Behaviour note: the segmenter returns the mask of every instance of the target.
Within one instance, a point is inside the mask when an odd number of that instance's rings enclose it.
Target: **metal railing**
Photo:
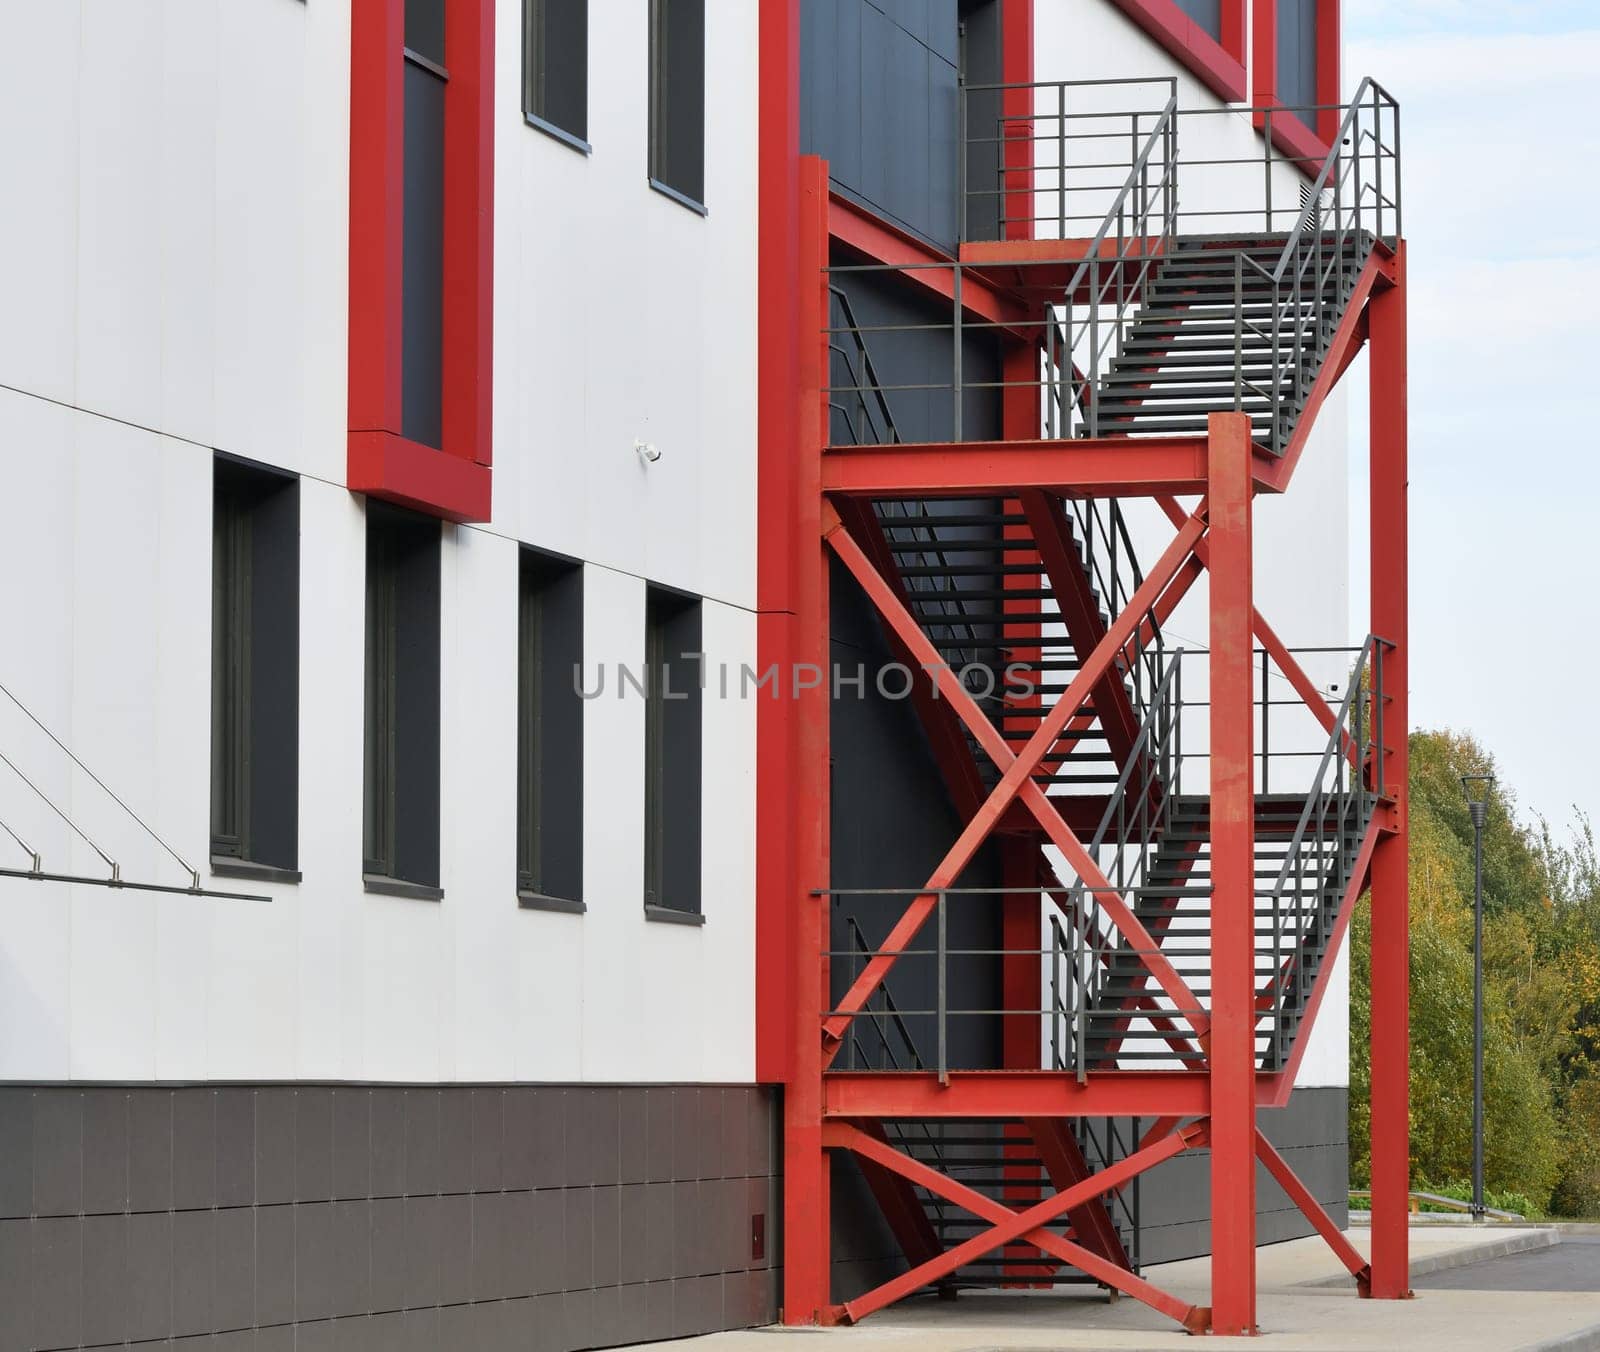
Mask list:
[[[1130,77],[1126,79],[965,84],[960,88],[957,171],[961,240],[1043,233],[1052,227],[1064,238],[1075,224],[1101,221],[1106,214],[1102,201],[1121,187],[1123,171],[1136,160],[1153,121],[1177,99],[1177,80],[1171,77]],[[974,217],[994,228],[972,231]]]
[[[1222,269],[1213,299],[1167,295],[1158,330],[1195,305],[1220,307],[1211,319],[1224,349],[1231,320],[1235,350],[1217,362],[1216,383],[1233,391],[1232,406],[1253,413],[1263,445],[1281,454],[1373,240],[1394,244],[1402,229],[1400,109],[1383,87],[1364,79],[1354,103],[1179,109],[1174,81],[1160,79],[967,86],[960,93],[958,245],[1030,234],[1088,241],[1076,263],[1035,255],[1004,258],[1005,286],[1013,301],[1002,315],[972,301],[981,289],[972,279],[996,265],[986,254],[904,263],[836,263],[828,268],[830,286],[843,291],[895,279],[917,283],[927,302],[916,319],[829,323],[826,338],[834,347],[903,344],[917,359],[891,366],[919,377],[888,384],[864,367],[829,388],[836,411],[850,404],[858,424],[874,422],[861,411],[888,391],[904,391],[911,425],[902,417],[898,432],[908,442],[985,439],[1000,394],[1023,386],[1037,391],[1043,436],[1057,438],[1162,431],[1158,418],[1139,426],[1139,372],[1118,363],[1175,253],[1191,259],[1201,243]],[[1019,338],[1037,348],[1033,369],[1001,369],[986,352]],[[1248,128],[1248,152],[1231,154],[1230,141]],[[1320,135],[1337,115],[1337,129],[1319,159]],[[1100,408],[1108,384],[1123,397]],[[948,342],[949,363],[927,359]],[[1163,350],[1158,341],[1138,345],[1140,353]],[[979,216],[992,221],[993,230],[972,228]],[[858,428],[855,439],[889,437]]]
[[[1155,270],[1174,247],[1178,222],[1177,102],[1175,93],[1163,108],[1066,287],[1061,306],[1065,352],[1055,359],[1054,374],[1066,387],[1053,392],[1047,406],[1047,423],[1055,436],[1074,436],[1074,409],[1086,410],[1087,420],[1078,430],[1094,438],[1101,434],[1099,402],[1095,395],[1101,373],[1118,357]],[[1074,361],[1078,353],[1084,354],[1081,372]]]
[[[1125,899],[1147,885],[1155,857],[1169,828],[1175,796],[1166,789],[1176,781],[1182,734],[1182,707],[1179,697],[1180,650],[1167,665],[1151,698],[1131,752],[1086,849],[1116,893]],[[1051,944],[1047,971],[1049,1018],[1049,1063],[1052,1069],[1072,1070],[1080,1084],[1098,1055],[1094,1031],[1107,1019],[1119,1016],[1106,999],[1107,981],[1119,961],[1140,953],[1106,916],[1100,894],[1080,877],[1073,882],[1050,919]],[[1180,1017],[1200,1011],[1177,1010]]]
[[[1331,934],[1338,907],[1347,890],[1358,851],[1380,796],[1376,780],[1382,763],[1383,641],[1370,637],[1362,647],[1274,883],[1265,894],[1271,904],[1271,933],[1269,997],[1271,1002],[1269,1067],[1282,1065]]]
[[[1335,139],[1276,261],[1269,266],[1242,251],[1235,254],[1234,301],[1235,331],[1234,398],[1236,410],[1244,411],[1248,395],[1263,401],[1269,416],[1266,448],[1280,454],[1288,445],[1290,417],[1302,409],[1373,240],[1396,241],[1401,232],[1399,105],[1387,92],[1368,76],[1344,111]],[[1244,353],[1247,336],[1266,343],[1267,384],[1247,379]],[[1267,306],[1265,322],[1250,317],[1247,301]]]
[[[831,956],[848,959],[853,978],[871,957],[893,956],[899,997],[863,1009],[853,1020],[884,1021],[905,1044],[932,1047],[925,1065],[946,1081],[951,1069],[994,1069],[983,1031],[1019,1019],[1040,1027],[1045,1068],[1070,1071],[1082,1082],[1092,1070],[1114,1068],[1121,1059],[1203,1061],[1184,1024],[1206,1007],[1211,967],[1210,882],[1188,876],[1210,837],[1203,799],[1180,796],[1181,761],[1207,755],[1183,749],[1183,711],[1203,702],[1183,698],[1183,650],[1168,653],[1129,758],[1084,845],[1114,896],[1137,917],[1157,949],[1137,948],[1114,921],[1104,895],[1085,879],[1033,889],[958,886],[930,893],[913,889],[841,889],[818,894],[849,899],[857,909],[885,902],[899,909],[916,895],[935,898],[929,928],[900,951],[874,947],[852,917],[850,948]],[[1358,649],[1306,787],[1258,803],[1254,965],[1261,1008],[1255,1044],[1264,1069],[1285,1065],[1381,792],[1380,769],[1389,753],[1384,726],[1383,640],[1371,637]],[[1043,945],[1034,950],[998,945],[989,929],[996,897],[1029,892],[1050,904]],[[993,989],[994,964],[1009,957],[1040,960],[1039,1007],[1018,1008],[980,997]],[[1184,1008],[1150,980],[1143,960],[1159,951],[1195,993],[1196,1005]],[[1312,754],[1281,744],[1271,755],[1288,759]]]

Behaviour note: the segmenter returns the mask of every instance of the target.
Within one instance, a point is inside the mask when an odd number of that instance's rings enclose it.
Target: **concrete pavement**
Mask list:
[[[1258,1316],[1265,1339],[1213,1339],[1206,1347],[1305,1352],[1423,1352],[1430,1349],[1470,1349],[1495,1352],[1600,1350],[1600,1244],[1585,1243],[1581,1254],[1561,1253],[1555,1276],[1538,1277],[1536,1269],[1503,1267],[1542,1259],[1562,1237],[1553,1227],[1416,1227],[1411,1231],[1416,1298],[1401,1302],[1362,1301],[1323,1241],[1314,1237],[1262,1248],[1258,1253]],[[1102,1292],[963,1293],[955,1303],[920,1297],[873,1316],[858,1327],[823,1330],[762,1329],[683,1340],[664,1346],[702,1352],[986,1352],[1028,1348],[1029,1352],[1194,1349],[1193,1340],[1162,1316],[1129,1298],[1110,1303]],[[1209,1289],[1209,1259],[1151,1266],[1144,1276],[1189,1302],[1204,1303]],[[1367,1252],[1369,1231],[1350,1231],[1355,1247]],[[1474,1265],[1483,1259],[1482,1276],[1506,1289],[1473,1281]],[[1597,1280],[1585,1291],[1583,1274],[1592,1263]]]

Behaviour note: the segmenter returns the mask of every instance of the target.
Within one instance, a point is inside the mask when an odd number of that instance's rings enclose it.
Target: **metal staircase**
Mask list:
[[[922,353],[938,322],[859,324],[847,279],[863,265],[830,266],[829,444],[959,460],[972,397],[1007,402],[1004,427],[1018,427],[1017,386],[1038,417],[1027,474],[975,498],[954,467],[956,492],[835,491],[836,553],[878,607],[891,649],[980,677],[965,715],[921,691],[918,711],[957,815],[1037,850],[1036,878],[1006,872],[1003,887],[962,887],[971,825],[923,886],[817,890],[846,921],[847,947],[829,947],[833,1008],[823,1012],[824,1045],[844,1031],[832,1072],[920,1081],[903,1100],[936,1114],[928,1094],[976,1071],[1075,1079],[1083,1097],[1032,1098],[1032,1085],[1007,1080],[1023,1102],[1054,1106],[941,1117],[851,1112],[852,1150],[918,1281],[926,1264],[938,1289],[1092,1280],[1138,1292],[1139,1210],[1137,1174],[1031,1231],[1037,1242],[976,1243],[1005,1211],[1023,1211],[1154,1147],[1140,1124],[1169,1136],[1198,1110],[1119,1106],[1112,1118],[1069,1104],[1153,1102],[1092,1093],[1114,1079],[1148,1085],[1151,1071],[1212,1075],[1213,944],[1234,958],[1234,992],[1243,992],[1244,929],[1253,932],[1254,1070],[1289,1087],[1342,928],[1374,847],[1385,779],[1383,639],[1351,649],[1342,694],[1331,709],[1288,649],[1261,641],[1315,724],[1304,747],[1267,746],[1268,654],[1261,653],[1253,817],[1254,896],[1224,896],[1216,911],[1212,873],[1214,824],[1243,884],[1243,810],[1227,828],[1211,819],[1209,745],[1185,745],[1184,659],[1165,627],[1182,594],[1176,558],[1208,569],[1202,537],[1216,526],[1202,509],[1189,516],[1163,478],[1144,479],[1180,533],[1147,575],[1106,464],[1188,438],[1209,455],[1210,414],[1244,413],[1251,431],[1250,471],[1291,467],[1317,408],[1355,350],[1349,336],[1399,238],[1397,121],[1392,100],[1369,80],[1344,114],[1326,160],[1292,207],[1273,207],[1271,137],[1265,139],[1266,206],[1189,231],[1179,205],[1177,100],[1132,123],[1134,155],[1092,239],[1076,238],[1063,181],[1056,255],[1041,238],[1007,253],[1008,238],[944,263],[879,265],[884,277],[950,304],[952,441],[917,444],[894,418],[902,391],[927,406],[936,383],[885,384],[881,346],[901,339]],[[1028,349],[1033,379],[1014,361],[998,379],[962,375],[966,340],[981,330]],[[953,944],[946,921],[964,903],[996,915],[1001,901],[1038,930],[1020,947],[969,924]],[[1024,1020],[1038,1039],[967,1036],[951,1057],[949,1027],[963,1018],[1013,1033]],[[1100,133],[1069,130],[1065,111],[1057,128],[1032,137],[1044,159]],[[977,970],[1009,976],[999,1002],[953,994]],[[1087,478],[1053,477],[1051,441],[1084,452]],[[1226,717],[1243,723],[1251,678],[1235,675]],[[1048,1233],[1080,1248],[1081,1271],[1044,1251]],[[962,299],[970,283],[998,297],[983,320]],[[967,1206],[939,1194],[936,1174],[969,1190]],[[1250,1030],[1230,1015],[1237,1066]],[[1004,449],[996,440],[970,449],[975,458]],[[1027,695],[1007,689],[1019,666]]]
[[[1306,793],[1255,795],[1255,891],[1253,902],[1258,1020],[1256,1031],[1257,1065],[1262,1072],[1283,1069],[1290,1057],[1378,802],[1363,778],[1377,747],[1366,703],[1381,686],[1381,646],[1371,639],[1356,654],[1347,689]],[[1161,792],[1129,805],[1126,773],[1090,845],[1136,916],[1203,1006],[1211,1000],[1212,913],[1210,800],[1178,791],[1183,775],[1182,706],[1170,676],[1138,744],[1139,761]],[[1078,882],[1062,917],[1055,917],[1051,983],[1053,1065],[1079,1073],[1142,1063],[1203,1065],[1206,1057],[1199,1045],[1173,1036],[1170,1016],[1182,1016],[1153,991],[1141,953],[1103,919],[1094,893]]]
[[[1207,413],[1241,410],[1249,414],[1257,443],[1277,452],[1287,446],[1375,240],[1364,231],[1324,243],[1330,264],[1298,294],[1274,295],[1273,271],[1292,241],[1286,234],[1265,234],[1247,238],[1181,239],[1156,268],[1123,340],[1091,396],[1094,413],[1083,435],[1167,435],[1205,431]]]
[[[1070,1182],[1110,1166],[1131,1152],[1137,1142],[1137,1125],[1105,1119],[1080,1119],[1071,1125],[1069,1139],[1061,1135],[1064,1125],[1050,1121],[977,1123],[899,1120],[882,1123],[882,1138],[908,1156],[1003,1204],[1021,1207],[1039,1202]],[[930,1068],[888,988],[877,992],[864,1017],[853,1024],[845,1064],[851,1069],[896,1073],[922,1071]],[[1139,1183],[1135,1178],[1128,1188],[1078,1208],[1052,1229],[1066,1237],[1090,1244],[1126,1270],[1139,1271]],[[961,1243],[982,1227],[980,1221],[923,1187],[897,1188],[898,1179],[869,1169],[868,1178],[893,1225],[903,1230],[916,1224],[906,1211],[908,1199],[922,1221],[921,1242],[938,1252]],[[936,1285],[946,1294],[962,1288],[1089,1282],[1082,1273],[1050,1261],[1032,1246],[1013,1245],[964,1264]],[[871,949],[854,918],[848,921],[852,952],[864,961]],[[908,1252],[916,1252],[917,1235],[896,1235]]]

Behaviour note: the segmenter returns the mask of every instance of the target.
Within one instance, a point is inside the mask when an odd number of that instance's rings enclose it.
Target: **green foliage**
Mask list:
[[[1524,1203],[1505,1207],[1528,1214],[1600,1214],[1600,863],[1588,822],[1581,818],[1569,844],[1557,843],[1542,819],[1534,830],[1519,823],[1510,787],[1497,784],[1484,831],[1485,1109],[1485,1191]],[[1429,1188],[1421,1180],[1468,1178],[1471,1171],[1473,870],[1472,829],[1460,781],[1462,774],[1494,773],[1494,761],[1472,738],[1449,731],[1412,735],[1410,894],[1411,938],[1411,1154],[1414,1188],[1450,1195],[1457,1182]],[[1370,1000],[1369,991],[1370,923],[1364,898],[1351,926],[1351,1173],[1356,1187],[1368,1181]]]

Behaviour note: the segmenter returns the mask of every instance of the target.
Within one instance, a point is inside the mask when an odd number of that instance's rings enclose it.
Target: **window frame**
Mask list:
[[[208,855],[213,875],[299,883],[299,733],[300,511],[298,475],[220,452],[213,457]],[[262,821],[256,779],[260,772],[279,776],[289,800],[275,820]],[[225,787],[227,808],[218,800]]]
[[[442,528],[436,519],[368,500],[366,522],[363,629],[363,782],[361,872],[366,891],[429,900],[442,900],[442,660]],[[397,855],[401,834],[401,798],[419,790],[400,781],[417,749],[431,745],[431,784],[420,785],[420,797],[431,802],[431,880],[403,876]],[[418,676],[431,697],[432,728],[422,728],[406,719],[400,705]],[[431,670],[418,666],[408,675],[400,662],[402,646],[415,649],[414,625],[431,641],[423,660],[431,662]],[[431,588],[401,574],[419,563],[429,568]],[[402,724],[412,739],[402,748]],[[402,592],[414,609],[402,610]]]
[[[1220,0],[1221,36],[1214,37],[1171,0],[1112,0],[1113,4],[1226,103],[1244,103],[1249,97],[1250,85],[1247,70],[1247,0]],[[1272,4],[1274,0],[1256,0],[1256,8]]]
[[[706,199],[706,123],[705,101],[709,87],[705,55],[706,29],[706,0],[650,0],[648,50],[648,157],[647,180],[652,189],[703,217],[710,215]],[[664,41],[664,16],[667,5],[695,3],[700,9],[701,51],[699,74],[700,111],[698,130],[700,143],[698,195],[665,179],[662,161],[667,122],[663,106],[671,84],[667,67],[667,45]]]
[[[544,52],[536,46],[535,33],[543,41],[544,25],[535,21],[542,20],[546,6],[560,0],[522,0],[522,111],[526,124],[587,157],[594,152],[588,137],[589,82],[588,78],[589,34],[589,0],[577,0],[583,11],[583,50],[582,55],[584,124],[581,132],[565,126],[534,105],[543,103],[543,85],[546,79]]]
[[[1273,146],[1310,176],[1318,175],[1337,137],[1342,117],[1339,107],[1341,72],[1340,68],[1341,0],[1317,0],[1315,69],[1317,114],[1314,128],[1293,112],[1268,118],[1268,110],[1284,108],[1278,94],[1277,32],[1278,0],[1255,0],[1252,27],[1253,122],[1257,130],[1269,135]]]
[[[542,845],[545,784],[541,762],[542,740],[538,730],[546,712],[544,681],[550,676],[543,651],[546,638],[544,606],[552,600],[558,587],[574,587],[578,622],[577,660],[582,663],[585,578],[581,560],[523,546],[519,559],[518,591],[516,891],[520,907],[580,914],[587,910],[583,897],[582,793],[584,773],[582,703],[577,711],[577,895],[569,896],[549,890]]]
[[[643,895],[646,920],[699,926],[704,924],[704,719],[704,601],[700,596],[650,582],[646,592],[645,639],[645,678]],[[681,904],[682,898],[669,898],[666,850],[668,805],[675,800],[670,790],[669,737],[666,716],[666,705],[681,698],[694,700],[695,757],[693,780],[699,799],[694,806],[695,848],[695,881],[692,905]],[[662,647],[674,622],[691,617],[697,646],[693,652],[680,650],[673,658]],[[697,670],[693,694],[672,681],[670,663],[682,667],[693,656]]]
[[[444,28],[450,75],[444,91],[443,281],[440,449],[424,445],[403,435],[404,120],[407,59],[404,0],[362,0],[351,12],[347,486],[355,492],[457,523],[488,521],[491,506],[493,299],[494,0],[445,0]]]

